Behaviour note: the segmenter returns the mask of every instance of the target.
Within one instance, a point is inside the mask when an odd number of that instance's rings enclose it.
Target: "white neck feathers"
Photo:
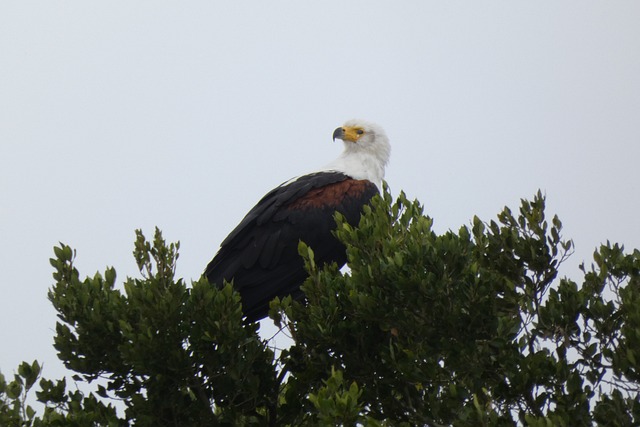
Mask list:
[[[353,120],[344,124],[351,126],[357,125],[365,130],[365,133],[361,139],[356,142],[344,141],[345,148],[342,154],[332,162],[326,165],[322,170],[327,171],[334,170],[350,176],[355,179],[362,180],[368,180],[376,184],[381,190],[381,184],[385,174],[385,168],[389,160],[390,154],[390,146],[388,138],[382,128],[377,125],[359,120]]]

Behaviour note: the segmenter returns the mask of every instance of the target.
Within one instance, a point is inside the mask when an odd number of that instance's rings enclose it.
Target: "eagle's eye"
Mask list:
[[[360,135],[364,134],[364,130],[360,129],[359,129],[355,132]]]

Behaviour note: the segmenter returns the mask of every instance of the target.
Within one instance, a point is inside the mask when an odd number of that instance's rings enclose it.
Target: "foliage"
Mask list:
[[[82,281],[73,264],[76,253],[65,244],[55,248],[52,262],[56,282],[48,294],[61,319],[56,326],[55,347],[76,381],[93,383],[94,392],[67,391],[65,381],[40,380],[37,397],[46,407],[39,415],[26,403],[26,394],[40,377],[40,365],[23,363],[10,383],[0,376],[0,425],[49,426],[57,425],[160,426],[219,425],[434,425],[529,425],[533,426],[634,425],[640,422],[640,252],[626,253],[620,245],[607,243],[594,253],[594,263],[584,271],[582,284],[558,276],[558,269],[571,253],[573,243],[562,240],[559,218],[546,219],[544,198],[539,192],[531,201],[523,200],[517,215],[507,208],[488,224],[475,217],[470,226],[438,235],[432,229],[432,220],[423,214],[422,205],[401,195],[394,201],[387,190],[367,208],[358,227],[349,226],[338,214],[336,236],[347,245],[350,272],[314,264],[313,250],[301,242],[300,250],[311,276],[304,285],[307,303],[286,299],[272,301],[270,316],[291,334],[294,344],[277,355],[257,333],[258,323],[243,323],[239,298],[230,285],[218,290],[201,278],[188,286],[174,276],[179,244],[166,244],[158,229],[151,243],[138,230],[134,253],[142,278],[125,280],[119,289],[113,268]],[[121,400],[125,410],[116,411],[107,398]]]

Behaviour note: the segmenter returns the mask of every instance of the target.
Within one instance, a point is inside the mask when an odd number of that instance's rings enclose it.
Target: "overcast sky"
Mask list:
[[[395,195],[401,190],[423,202],[439,233],[470,223],[473,214],[490,221],[506,205],[517,208],[520,198],[531,198],[539,188],[547,194],[548,214],[558,213],[565,226],[564,235],[574,240],[577,250],[562,272],[578,280],[577,267],[604,240],[618,241],[630,250],[640,246],[638,215],[640,202],[640,1],[427,1],[217,2],[109,1],[28,2],[4,0],[0,6],[0,368],[10,375],[21,360],[45,362],[45,377],[56,378],[65,374],[52,346],[56,316],[45,294],[53,282],[49,260],[59,240],[78,250],[76,265],[83,277],[114,265],[121,280],[137,273],[132,253],[135,228],[142,228],[149,238],[156,224],[170,241],[181,240],[178,274],[188,280],[198,277],[226,235],[265,192],[287,179],[326,164],[341,152],[341,143],[331,141],[332,130],[348,119],[358,117],[382,124],[392,141],[392,158],[385,177]]]

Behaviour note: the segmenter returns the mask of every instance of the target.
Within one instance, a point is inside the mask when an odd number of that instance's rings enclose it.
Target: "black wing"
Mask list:
[[[303,297],[299,288],[307,276],[302,260],[298,253],[298,244],[301,239],[314,250],[315,261],[319,264],[335,262],[341,267],[346,261],[345,247],[331,234],[335,228],[334,211],[342,213],[350,224],[357,225],[364,205],[378,192],[377,187],[369,181],[357,180],[338,172],[321,172],[301,177],[291,182],[281,185],[264,196],[222,243],[219,251],[206,268],[205,274],[210,282],[221,286],[224,280],[234,281],[234,286],[241,294],[244,313],[248,321],[259,320],[267,315],[269,302],[275,297],[291,295],[295,298]]]

